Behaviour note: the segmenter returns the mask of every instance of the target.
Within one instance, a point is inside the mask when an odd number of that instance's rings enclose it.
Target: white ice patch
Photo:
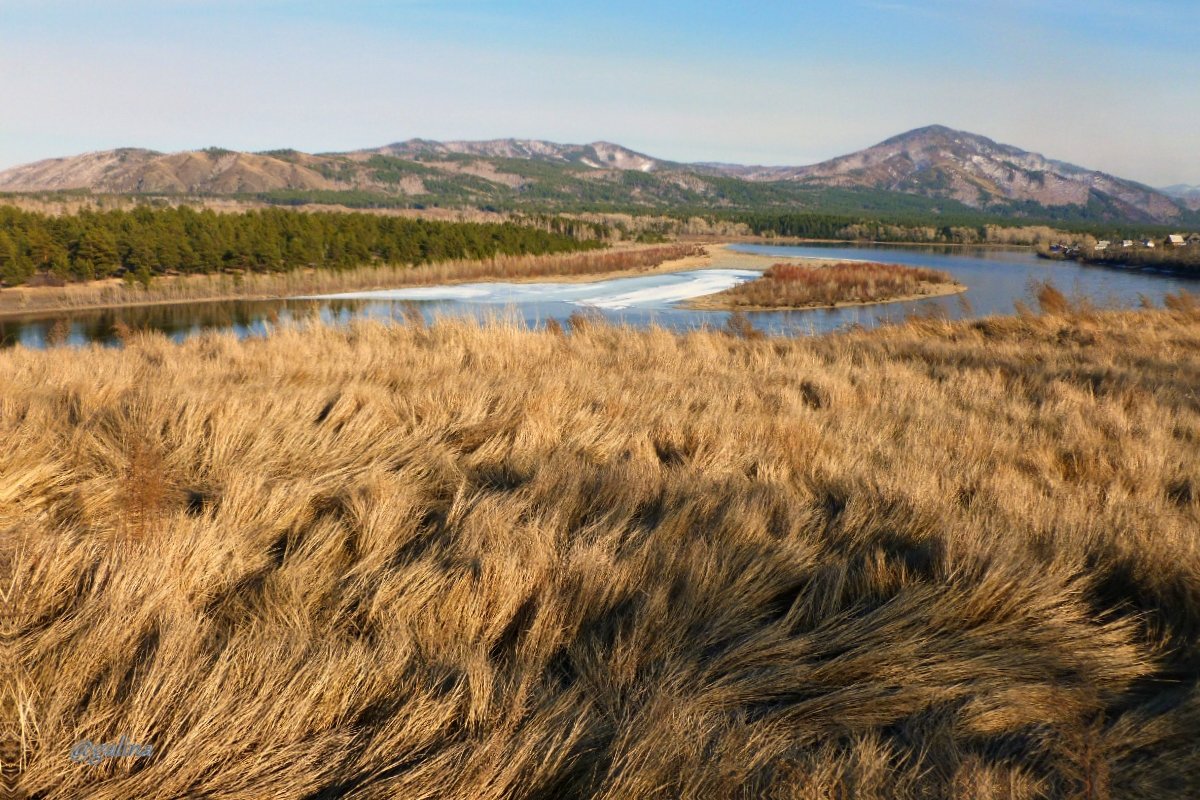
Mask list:
[[[305,296],[294,298],[301,300],[334,300],[338,299],[351,300],[457,300],[480,299],[490,294],[492,290],[485,287],[467,285],[465,286],[437,286],[400,289],[363,291]]]
[[[620,293],[595,296],[578,300],[574,304],[609,309],[620,309],[632,307],[661,306],[723,291],[746,281],[760,276],[762,272],[751,270],[714,269],[677,274],[670,277],[683,279]]]
[[[495,282],[339,293],[295,298],[307,300],[424,301],[460,301],[499,305],[546,302],[559,302],[605,309],[619,309],[633,307],[661,307],[684,300],[722,291],[761,275],[760,270],[706,269],[682,272],[572,283],[511,283]]]

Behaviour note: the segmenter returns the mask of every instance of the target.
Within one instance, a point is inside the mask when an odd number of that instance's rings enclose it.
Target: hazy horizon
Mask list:
[[[600,9],[562,6],[538,0],[348,1],[331,8],[316,2],[197,0],[115,0],[101,7],[82,0],[0,0],[0,100],[10,112],[0,130],[0,167],[118,147],[140,147],[167,152],[217,146],[249,152],[288,147],[309,152],[348,151],[417,137],[437,140],[536,139],[573,143],[607,140],[670,161],[802,166],[852,152],[913,128],[940,124],[1150,185],[1200,184],[1200,60],[1193,53],[1200,8],[1175,0],[1139,3],[1009,0],[867,0],[800,7],[772,0],[748,8],[725,3],[613,2]]]

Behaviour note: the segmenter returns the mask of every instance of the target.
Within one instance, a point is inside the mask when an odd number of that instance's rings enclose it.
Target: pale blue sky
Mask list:
[[[343,0],[329,3],[276,0],[0,0],[0,167],[46,157],[121,146],[143,146],[167,151],[215,145],[251,151],[286,146],[315,152],[373,146],[411,137],[476,139],[513,136],[578,142],[608,139],[666,159],[802,165],[854,150],[915,127],[936,122],[1156,185],[1200,180],[1200,4],[1193,0],[880,0],[719,2],[495,0]]]

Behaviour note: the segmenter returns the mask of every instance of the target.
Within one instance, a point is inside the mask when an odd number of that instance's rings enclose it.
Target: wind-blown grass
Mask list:
[[[932,269],[863,262],[845,262],[821,266],[787,263],[772,265],[760,278],[740,284],[722,292],[700,299],[697,306],[739,309],[772,308],[796,308],[871,303],[945,293],[959,288],[959,284],[947,273]]]
[[[5,776],[28,797],[517,798],[1181,798],[1200,792],[1200,316],[1185,302],[1172,311],[1066,313],[952,323],[923,320],[878,331],[799,341],[625,330],[594,323],[558,332],[464,322],[279,331],[265,341],[206,334],[180,344],[133,333],[125,348],[0,351],[0,561],[5,573]],[[124,737],[155,746],[154,757],[80,766],[67,757],[74,742]]]

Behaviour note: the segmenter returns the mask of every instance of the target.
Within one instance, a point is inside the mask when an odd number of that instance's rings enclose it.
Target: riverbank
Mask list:
[[[220,273],[156,277],[148,288],[115,278],[57,286],[19,286],[0,289],[0,318],[28,317],[50,313],[209,302],[280,300],[296,296],[494,281],[513,282],[576,283],[683,271],[708,267],[765,270],[775,263],[796,260],[821,266],[847,260],[748,253],[732,249],[735,244],[784,244],[783,239],[729,237],[719,242],[621,246],[592,253],[528,257],[505,257],[486,261],[458,262],[412,267],[374,266],[345,271],[303,270],[286,273]],[[814,244],[818,240],[794,240]]]
[[[1036,250],[1037,258],[1053,262],[1072,262],[1087,266],[1095,266],[1132,271],[1138,271],[1192,278],[1200,277],[1200,247],[1190,247],[1179,250],[1169,250],[1165,248],[1156,250],[1140,249],[1130,251],[1114,250],[1109,254],[1095,254],[1088,256],[1081,254],[1068,254],[1040,249]]]
[[[777,246],[831,245],[843,246],[847,249],[862,248],[903,248],[965,250],[999,250],[1028,251],[1037,248],[1034,244],[995,242],[964,243],[958,242],[923,242],[858,239],[831,239],[754,235],[724,235],[716,238],[702,235],[679,236],[679,241],[684,242],[711,243],[718,240],[723,244],[744,244],[766,246]]]
[[[17,318],[64,312],[211,302],[280,300],[293,297],[361,291],[377,291],[422,286],[496,282],[519,283],[580,283],[710,268],[767,270],[774,263],[796,260],[820,265],[836,263],[834,259],[817,259],[800,256],[771,256],[735,251],[728,242],[702,244],[632,245],[594,252],[403,267],[380,266],[344,271],[302,270],[290,273],[244,274],[224,273],[156,278],[148,289],[113,278],[56,287],[11,287],[0,290],[0,318]]]
[[[686,270],[708,265],[719,247],[689,244],[619,246],[608,250],[544,256],[502,257],[479,261],[459,261],[417,266],[371,266],[342,271],[308,269],[281,273],[220,273],[158,277],[147,288],[114,278],[59,286],[19,286],[0,289],[0,318],[24,317],[48,313],[207,302],[279,300],[297,296],[490,281],[523,282],[576,282]]]

